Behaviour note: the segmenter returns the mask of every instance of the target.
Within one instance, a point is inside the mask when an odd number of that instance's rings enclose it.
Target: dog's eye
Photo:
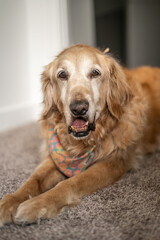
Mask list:
[[[91,78],[95,78],[101,75],[100,71],[96,69],[93,69],[90,75]]]
[[[68,80],[68,74],[64,71],[60,71],[57,76],[59,76],[57,77],[63,80]]]

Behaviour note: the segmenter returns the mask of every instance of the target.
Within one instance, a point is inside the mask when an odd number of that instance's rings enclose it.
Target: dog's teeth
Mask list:
[[[83,131],[87,131],[87,129],[89,124],[88,120],[83,127],[77,127],[73,126],[69,127],[73,130],[71,131],[78,132]]]

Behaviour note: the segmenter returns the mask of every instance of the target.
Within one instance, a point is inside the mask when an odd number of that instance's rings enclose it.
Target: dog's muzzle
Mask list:
[[[87,100],[83,100],[79,101],[75,100],[70,105],[70,109],[72,116],[73,122],[72,120],[72,125],[68,127],[68,133],[73,135],[73,136],[77,138],[86,137],[88,134],[89,136],[90,131],[95,131],[95,122],[91,123],[89,123],[88,119],[88,115],[87,115],[89,107],[89,104]]]

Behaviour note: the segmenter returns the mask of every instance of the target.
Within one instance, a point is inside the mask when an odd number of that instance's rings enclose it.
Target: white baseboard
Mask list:
[[[33,121],[37,121],[40,117],[41,109],[41,104],[39,103],[35,104],[27,103],[17,105],[8,107],[0,108],[0,132],[12,129],[21,125],[26,124]]]

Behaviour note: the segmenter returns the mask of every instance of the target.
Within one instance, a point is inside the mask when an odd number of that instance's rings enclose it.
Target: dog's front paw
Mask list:
[[[14,217],[16,213],[16,211],[18,207],[21,202],[14,194],[10,194],[6,195],[1,201],[0,199],[0,226],[2,226],[7,223],[9,223],[13,221],[14,223]]]
[[[45,199],[44,199],[39,196],[35,197],[26,201],[19,205],[15,218],[15,222],[18,224],[25,224],[37,222],[41,219],[50,219],[59,213],[59,209],[56,206],[53,200],[51,204],[50,202]]]

